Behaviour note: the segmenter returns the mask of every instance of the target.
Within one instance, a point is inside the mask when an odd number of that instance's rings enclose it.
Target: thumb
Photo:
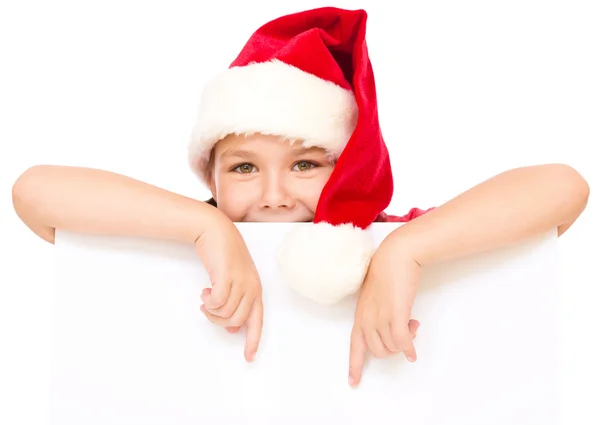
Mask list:
[[[223,306],[227,301],[231,292],[233,283],[229,273],[226,272],[227,269],[221,265],[219,268],[210,268],[209,274],[211,286],[210,291],[207,291],[207,295],[204,300],[206,307],[213,310]]]
[[[416,339],[417,331],[420,327],[420,323],[418,320],[412,319],[411,319],[408,324],[409,330],[414,340],[415,337]]]
[[[367,351],[367,347],[362,329],[359,326],[355,325],[352,330],[351,336],[349,370],[349,385],[353,387],[357,386],[361,381],[363,369]]]
[[[217,255],[216,247],[208,248],[206,238],[202,238],[195,244],[196,251],[199,256],[205,271],[209,279],[211,287],[203,290],[202,295],[202,299],[208,309],[216,309],[224,305],[228,298],[231,290],[232,283],[229,274],[229,269],[226,263],[226,256],[221,255]]]

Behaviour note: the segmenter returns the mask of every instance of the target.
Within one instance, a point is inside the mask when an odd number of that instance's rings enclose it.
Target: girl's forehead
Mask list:
[[[302,140],[296,140],[276,135],[254,134],[246,135],[242,134],[238,135],[234,134],[226,137],[216,143],[215,147],[211,150],[210,163],[226,161],[236,161],[241,159],[249,161],[285,161],[301,159],[302,158],[330,164],[334,164],[338,161],[323,148],[314,146],[305,146]]]
[[[279,143],[286,142],[291,145],[295,143],[295,140],[285,138],[281,136],[275,135],[270,135],[258,133],[254,133],[250,134],[231,134],[227,136],[218,142],[219,145],[243,144],[266,143],[275,142]]]
[[[301,140],[291,139],[275,135],[255,134],[243,135],[245,134],[237,135],[233,134],[228,136],[217,142],[215,149],[219,155],[224,153],[233,149],[254,150],[258,152],[268,150],[274,149],[300,153],[311,151],[324,151],[323,149],[315,147],[304,147]]]

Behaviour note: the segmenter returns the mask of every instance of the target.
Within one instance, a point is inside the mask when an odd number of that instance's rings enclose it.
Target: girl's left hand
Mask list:
[[[421,272],[421,267],[404,248],[401,240],[392,234],[382,242],[374,255],[358,298],[351,338],[350,355],[349,384],[354,387],[360,383],[367,350],[371,352],[378,359],[402,352],[410,362],[416,361],[416,353],[413,341],[420,322],[411,319],[411,311],[415,298]]]

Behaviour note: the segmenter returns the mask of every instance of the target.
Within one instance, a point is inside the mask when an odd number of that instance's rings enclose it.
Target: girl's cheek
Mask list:
[[[245,215],[246,211],[251,207],[253,200],[253,191],[248,187],[244,187],[244,185],[228,184],[230,185],[223,185],[219,191],[219,205],[222,205],[223,209],[225,212],[238,217]]]
[[[315,211],[323,189],[327,181],[327,178],[321,178],[317,179],[313,179],[304,181],[303,184],[298,187],[297,195],[298,199],[301,199],[306,206],[313,211]]]

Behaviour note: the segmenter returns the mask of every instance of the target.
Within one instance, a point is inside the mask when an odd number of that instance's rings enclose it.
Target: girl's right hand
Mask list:
[[[262,332],[263,313],[261,285],[257,271],[243,239],[236,226],[219,210],[208,204],[143,182],[120,174],[102,170],[79,167],[42,165],[32,167],[24,172],[13,185],[12,195],[15,212],[28,227],[39,236],[50,243],[55,243],[55,229],[86,234],[154,238],[193,244],[211,278],[212,287],[203,298],[206,305],[205,313],[212,322],[236,330],[246,323],[248,330],[245,356],[250,361],[256,352]]]
[[[245,355],[246,361],[252,361],[257,351],[262,333],[263,319],[262,286],[257,270],[245,243],[237,227],[227,218],[217,213],[217,217],[196,241],[195,247],[210,278],[212,288],[205,289],[201,296],[203,303],[201,310],[212,323],[225,327],[229,332],[235,332],[245,324],[247,328]]]

